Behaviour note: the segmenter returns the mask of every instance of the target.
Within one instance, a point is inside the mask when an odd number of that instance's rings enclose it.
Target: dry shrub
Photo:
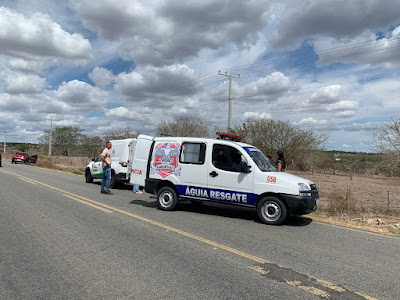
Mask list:
[[[53,157],[47,156],[39,155],[36,163],[35,164],[36,166],[45,168],[54,169],[55,169],[54,161]]]
[[[66,171],[68,172],[72,172],[76,174],[83,174],[86,166],[90,160],[90,158],[84,157],[78,157],[56,156],[48,156],[40,155],[36,163],[36,166],[46,168]]]
[[[331,193],[327,195],[327,205],[325,208],[328,214],[332,215],[355,214],[360,211],[359,202],[354,196],[349,188],[346,190],[337,189]]]

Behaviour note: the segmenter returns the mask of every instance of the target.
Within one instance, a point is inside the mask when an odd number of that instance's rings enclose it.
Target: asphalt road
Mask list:
[[[270,226],[259,223],[253,210],[208,203],[198,206],[185,202],[180,203],[176,211],[166,212],[157,210],[154,196],[133,194],[129,185],[115,191],[112,196],[100,194],[100,183],[86,184],[83,177],[46,170],[24,165],[12,165],[4,160],[0,175],[0,299],[373,299],[400,299],[400,239],[316,222],[306,217],[291,219],[283,226]]]

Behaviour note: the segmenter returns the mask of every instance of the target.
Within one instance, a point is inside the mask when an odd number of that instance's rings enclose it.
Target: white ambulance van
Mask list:
[[[111,155],[112,162],[111,167],[111,180],[110,184],[111,188],[116,188],[120,184],[124,182],[129,182],[127,175],[129,154],[130,148],[130,144],[135,142],[137,140],[134,138],[128,138],[130,139],[112,140],[109,141],[112,143],[112,148],[109,150]],[[101,179],[103,176],[102,165],[102,161],[100,155],[96,158],[92,159],[92,163],[91,161],[86,168],[85,174],[86,182],[89,183],[93,182],[93,179]]]
[[[130,182],[144,186],[146,192],[157,195],[158,208],[162,210],[173,210],[180,200],[188,199],[194,202],[205,201],[213,201],[221,203],[232,204],[255,208],[261,221],[267,224],[281,224],[290,215],[301,215],[310,213],[316,210],[319,202],[319,197],[316,185],[309,180],[284,172],[278,172],[271,164],[263,153],[254,146],[240,142],[240,137],[218,132],[219,138],[215,139],[183,137],[153,137],[139,134],[133,154]]]

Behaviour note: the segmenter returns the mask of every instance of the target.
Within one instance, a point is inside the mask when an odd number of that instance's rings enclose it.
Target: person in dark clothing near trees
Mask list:
[[[277,152],[277,158],[276,167],[279,172],[284,172],[286,167],[286,165],[283,151],[279,150]]]

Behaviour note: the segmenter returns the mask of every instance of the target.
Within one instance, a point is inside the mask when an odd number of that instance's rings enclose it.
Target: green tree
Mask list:
[[[22,143],[17,145],[17,150],[23,152],[28,152],[31,147],[31,145],[27,143]]]
[[[82,129],[78,126],[65,126],[63,127],[57,127],[53,130],[52,135],[52,154],[57,155],[63,155],[67,156],[74,155],[79,155],[81,151],[81,147],[83,142],[86,137],[82,132]],[[50,131],[46,130],[43,135],[39,138],[39,142],[44,145],[48,146],[49,143]]]
[[[158,126],[156,135],[169,136],[194,137],[210,137],[210,133],[208,128],[207,123],[200,119],[192,119],[185,117],[179,117],[169,122],[162,121]]]
[[[85,136],[82,140],[82,145],[80,151],[80,156],[96,157],[101,153],[105,146],[105,144],[104,139],[98,136],[95,136],[91,137]]]
[[[267,155],[271,155],[274,161],[276,158],[276,152],[280,150],[284,151],[287,167],[294,169],[300,169],[313,168],[318,157],[323,143],[327,140],[325,136],[316,134],[312,129],[304,129],[286,122],[262,119],[248,119],[244,124],[234,127],[234,133],[244,138],[247,143],[254,145]]]

